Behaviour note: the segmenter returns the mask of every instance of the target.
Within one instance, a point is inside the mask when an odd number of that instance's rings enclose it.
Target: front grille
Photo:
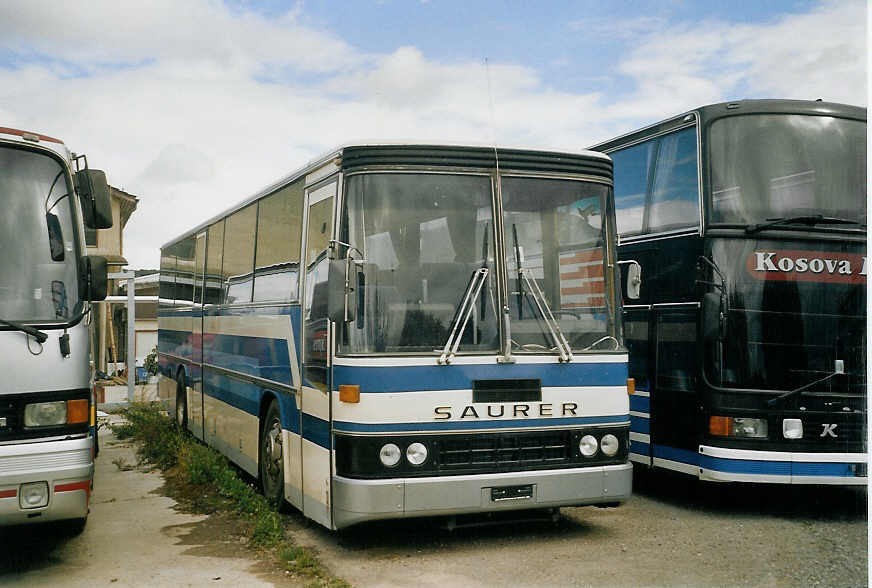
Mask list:
[[[576,429],[504,432],[368,436],[335,434],[336,469],[339,475],[357,478],[378,478],[419,477],[443,475],[483,474],[582,467],[624,463],[627,459],[629,446],[629,426],[625,426]],[[600,440],[607,432],[615,435],[619,442],[619,451],[611,458],[599,451],[591,457],[583,457],[579,450],[579,441],[585,435],[592,435]],[[406,449],[413,443],[423,443],[429,452],[426,461],[419,466],[412,465],[405,458]],[[387,443],[398,445],[402,457],[395,466],[385,467],[379,460],[380,449]]]
[[[436,451],[436,456],[440,470],[489,467],[499,470],[513,469],[531,465],[538,466],[558,465],[568,462],[572,459],[571,433],[567,431],[546,432],[548,433],[465,436],[458,438],[446,438],[439,442]]]

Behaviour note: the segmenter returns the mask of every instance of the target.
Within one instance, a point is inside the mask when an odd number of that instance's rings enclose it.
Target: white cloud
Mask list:
[[[606,76],[624,76],[628,92],[618,97],[561,91],[529,66],[506,62],[485,64],[478,59],[440,63],[410,45],[377,55],[365,54],[330,33],[302,26],[296,7],[276,20],[232,10],[213,0],[178,2],[159,0],[130,5],[107,0],[89,3],[87,9],[72,4],[30,0],[0,2],[0,19],[5,25],[0,54],[15,55],[15,67],[0,67],[0,123],[62,137],[73,150],[87,152],[92,166],[106,169],[110,182],[140,197],[140,205],[128,224],[124,253],[135,267],[156,267],[158,246],[336,145],[361,140],[465,141],[575,150],[598,140],[704,103],[747,96],[823,98],[865,104],[865,34],[862,3],[825,3],[806,14],[789,15],[767,24],[737,26],[717,21],[672,25],[648,18],[597,26],[638,33],[632,48]]]

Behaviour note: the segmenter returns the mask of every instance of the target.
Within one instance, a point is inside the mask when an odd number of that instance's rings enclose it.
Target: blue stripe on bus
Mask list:
[[[860,464],[845,463],[797,462],[792,462],[792,475],[797,476],[826,476],[849,477],[855,477],[857,471],[861,468],[857,468]]]
[[[650,447],[649,443],[644,442],[631,439],[630,442],[630,451],[637,454],[648,456],[650,451]]]
[[[328,421],[319,418],[313,415],[303,412],[302,414],[303,434],[303,438],[324,448],[331,449],[331,439],[330,426]]]
[[[399,423],[386,423],[370,424],[341,421],[334,421],[334,430],[338,432],[383,433],[413,431],[444,431],[516,428],[527,427],[589,425],[598,424],[626,423],[627,415],[615,415],[611,416],[540,419],[488,420],[462,421]]]
[[[661,445],[653,444],[653,457],[694,465],[699,465],[699,455],[697,452]]]
[[[292,386],[288,343],[288,339],[280,339],[231,335],[222,335],[209,333],[205,335],[205,363]]]
[[[495,363],[482,365],[367,367],[334,366],[334,390],[341,384],[358,384],[362,393],[383,393],[469,389],[474,379],[540,379],[542,387],[619,386],[626,385],[627,367],[625,363],[545,364],[527,364],[499,365]]]
[[[633,432],[648,434],[650,433],[650,424],[649,419],[633,415],[630,415],[630,419],[631,425],[630,430]]]
[[[269,393],[279,398],[282,427],[299,435],[300,428],[299,409],[296,404],[296,400],[294,394],[283,394],[267,390],[255,384],[241,380],[212,371],[206,368],[203,388],[206,395],[235,408],[254,416],[259,416],[259,410],[263,396]]]
[[[807,476],[856,477],[855,464],[849,463],[772,461],[760,460],[735,459],[702,455],[695,452],[661,445],[654,445],[654,456],[660,458],[687,464],[714,471],[737,474],[792,476]]]
[[[639,412],[650,413],[650,397],[646,397],[633,395],[630,395],[630,410]]]

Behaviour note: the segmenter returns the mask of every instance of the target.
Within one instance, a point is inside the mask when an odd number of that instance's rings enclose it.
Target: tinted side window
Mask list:
[[[680,227],[697,225],[699,221],[699,205],[696,128],[692,127],[660,138],[648,219],[648,232],[656,232]]]
[[[207,255],[205,275],[205,291],[204,304],[221,304],[224,298],[223,289],[224,282],[221,275],[224,239],[224,221],[223,219],[209,227],[207,239]]]
[[[252,293],[252,274],[254,258],[256,216],[257,212],[256,202],[226,218],[222,276],[226,293],[225,303],[243,303],[251,301]]]
[[[175,296],[175,280],[176,258],[171,252],[171,247],[162,250],[160,262],[159,293],[159,303],[161,307],[165,307],[172,306]]]
[[[620,235],[634,235],[642,232],[644,212],[650,167],[654,158],[656,140],[651,140],[609,154],[614,161],[614,184],[617,230]]]
[[[193,305],[194,268],[194,247],[195,239],[193,236],[185,239],[176,245],[176,263],[175,300],[185,305]]]
[[[256,256],[254,284],[254,301],[289,301],[298,299],[298,278],[300,255],[303,197],[303,181],[302,179],[259,201]]]

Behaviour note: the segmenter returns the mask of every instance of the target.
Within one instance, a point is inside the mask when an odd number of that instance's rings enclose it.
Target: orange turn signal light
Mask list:
[[[360,385],[339,385],[339,398],[341,402],[350,403],[360,403]]]
[[[732,433],[732,418],[721,416],[710,416],[709,423],[709,432],[711,435],[724,436],[730,436]]]
[[[88,399],[67,400],[67,424],[71,424],[88,423],[90,420],[90,404]]]
[[[633,378],[628,378],[626,382],[627,383],[627,387],[628,395],[633,395],[635,392],[635,379]]]

